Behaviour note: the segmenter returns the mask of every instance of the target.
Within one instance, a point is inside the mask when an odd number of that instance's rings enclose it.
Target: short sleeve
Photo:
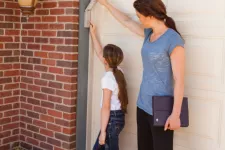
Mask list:
[[[115,86],[113,80],[107,77],[104,77],[103,79],[102,77],[101,84],[102,89],[108,89],[112,91],[116,90],[115,89]]]
[[[152,31],[152,29],[150,28],[145,28],[144,30],[145,38],[148,38]]]
[[[174,49],[178,46],[184,47],[184,41],[181,36],[177,33],[175,35],[174,33],[170,39],[170,45],[168,51],[169,54],[171,54]]]

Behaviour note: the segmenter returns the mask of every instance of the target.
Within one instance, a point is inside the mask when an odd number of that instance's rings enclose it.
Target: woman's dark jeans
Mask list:
[[[98,137],[95,144],[93,148],[93,150],[119,150],[119,135],[123,128],[124,128],[125,122],[125,115],[122,110],[118,110],[114,111],[110,111],[110,116],[109,121],[107,127],[106,136],[106,140],[105,145],[101,146],[99,144],[99,135]]]

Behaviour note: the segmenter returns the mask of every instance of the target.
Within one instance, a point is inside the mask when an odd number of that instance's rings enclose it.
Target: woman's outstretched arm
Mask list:
[[[135,33],[140,36],[144,37],[144,28],[137,22],[136,22],[129,17],[124,13],[120,11],[113,6],[109,3],[108,4],[107,0],[98,0],[99,3],[106,7],[109,11],[120,23],[126,27],[131,31]]]

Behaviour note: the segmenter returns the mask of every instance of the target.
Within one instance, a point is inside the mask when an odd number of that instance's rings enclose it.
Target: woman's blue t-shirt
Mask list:
[[[177,32],[170,28],[168,28],[168,30],[156,40],[152,42],[150,42],[150,37],[152,33],[152,29],[145,29],[145,37],[143,45],[141,52],[143,65],[143,73],[142,82],[140,88],[140,90],[137,102],[137,106],[144,111],[149,114],[152,115],[152,96],[163,96],[168,95],[173,96],[174,92],[173,83],[173,75],[171,63],[170,59],[170,55],[174,49],[175,47],[179,46],[184,47],[184,42],[180,35]]]

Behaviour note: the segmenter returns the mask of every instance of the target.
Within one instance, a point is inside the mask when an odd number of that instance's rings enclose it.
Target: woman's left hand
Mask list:
[[[175,115],[171,114],[168,118],[166,123],[165,126],[164,130],[166,131],[167,129],[174,130],[179,129],[181,125],[180,117],[179,117]]]
[[[101,132],[99,138],[99,143],[100,145],[104,145],[105,144],[106,136],[106,132]]]

